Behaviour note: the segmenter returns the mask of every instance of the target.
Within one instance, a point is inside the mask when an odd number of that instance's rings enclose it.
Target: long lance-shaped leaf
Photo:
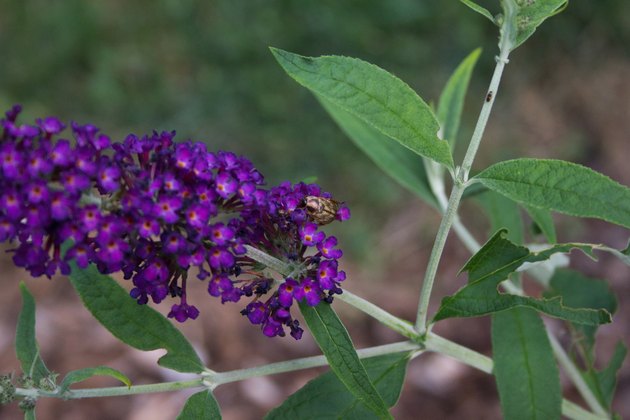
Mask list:
[[[188,399],[178,416],[176,420],[202,419],[207,420],[218,420],[222,419],[219,406],[212,392],[208,390],[209,391],[202,391],[194,394],[190,397]]]
[[[304,303],[300,303],[300,309],[310,330],[328,362],[332,370],[347,389],[379,418],[384,419],[392,419],[387,406],[375,388],[357,354],[347,331],[329,304],[321,303],[314,308]]]
[[[344,132],[357,146],[373,160],[375,164],[400,184],[425,201],[437,208],[438,204],[428,182],[423,160],[414,153],[347,111],[322,97],[316,96],[322,105]]]
[[[516,419],[559,419],[561,415],[562,396],[559,373],[545,327],[537,313],[527,308],[513,308],[506,311],[494,314],[492,320],[492,340],[494,367],[493,371],[497,384],[504,418],[509,420]]]
[[[286,72],[299,83],[314,93],[355,116],[385,135],[397,141],[414,152],[451,168],[454,164],[448,143],[438,138],[439,124],[430,107],[405,83],[393,75],[374,65],[358,59],[339,56],[306,57],[271,47],[272,53]]]
[[[516,159],[498,163],[489,167],[473,178],[489,188],[523,204],[576,216],[597,218],[630,228],[630,189],[601,174],[581,165],[559,160],[525,159]]]
[[[310,419],[314,420],[325,419],[363,419],[372,418],[371,414],[358,398],[349,392],[333,372],[326,372],[308,383],[290,397],[281,405],[270,412],[265,419],[270,420]],[[403,384],[410,353],[398,353],[364,359],[362,361],[370,378],[387,405],[392,408],[398,399]]]
[[[64,378],[59,388],[61,394],[65,391],[73,384],[81,382],[95,376],[110,376],[120,381],[129,387],[131,386],[131,382],[129,378],[118,370],[105,366],[99,366],[95,367],[91,367],[69,372]]]
[[[116,337],[125,343],[137,349],[144,350],[167,349],[167,354],[161,357],[158,362],[161,366],[182,372],[202,372],[203,364],[187,339],[162,315],[146,305],[138,305],[136,301],[130,298],[128,293],[110,277],[99,273],[93,265],[82,271],[72,262],[72,273],[70,277],[72,284],[86,307],[98,321]]]
[[[560,244],[535,252],[506,240],[506,230],[500,230],[469,260],[462,270],[468,272],[468,284],[453,295],[443,299],[433,321],[437,321],[452,317],[468,317],[479,316],[497,312],[520,306],[530,307],[545,314],[579,324],[596,325],[611,322],[611,315],[604,309],[572,308],[564,306],[561,297],[554,297],[550,299],[537,299],[530,297],[499,293],[497,289],[498,285],[525,263],[534,263],[547,260],[554,254],[560,252],[565,253],[577,248],[594,259],[593,250],[608,250],[609,248],[597,245],[576,243]]]
[[[24,283],[20,283],[20,289],[22,296],[23,305],[18,320],[16,332],[15,346],[18,359],[21,365],[23,373],[31,377],[36,383],[40,380],[50,375],[50,373],[40,356],[39,348],[35,334],[35,302],[33,297]]]
[[[437,112],[437,116],[443,130],[442,137],[448,141],[452,148],[454,148],[462,114],[465,96],[467,92],[471,76],[476,63],[481,53],[481,49],[479,47],[468,55],[457,68],[449,79],[440,96]]]

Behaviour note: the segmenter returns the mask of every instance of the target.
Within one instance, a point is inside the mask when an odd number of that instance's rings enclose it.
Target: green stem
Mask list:
[[[418,339],[418,335],[411,323],[393,315],[374,304],[346,290],[341,294],[334,297],[353,306],[404,336],[413,340]],[[286,275],[294,270],[290,265],[253,247],[246,245],[247,252],[247,256],[263,264],[281,274]]]
[[[420,296],[415,327],[418,332],[422,335],[426,332],[427,324],[427,316],[430,297],[441,256],[452,224],[456,217],[458,208],[465,186],[456,179],[444,215],[440,224],[427,267]]]
[[[453,188],[438,231],[426,270],[419,302],[415,327],[423,335],[427,330],[427,315],[430,298],[438,267],[447,237],[451,227],[457,217],[457,211],[475,157],[485,130],[498,90],[501,78],[505,65],[509,62],[508,57],[512,47],[515,31],[514,26],[515,20],[511,14],[516,13],[516,7],[510,4],[506,8],[506,14],[502,28],[499,44],[500,51],[495,68],[488,90],[489,95],[486,96],[474,131],[461,167],[455,174]],[[512,4],[509,0],[505,2]]]
[[[263,366],[217,373],[209,374],[207,381],[216,386],[249,378],[305,369],[328,365],[326,357],[321,355],[268,364]],[[422,349],[419,344],[411,341],[406,341],[356,350],[359,358],[366,358],[395,353],[410,351],[422,352]]]
[[[38,389],[30,389],[16,388],[16,395],[27,397],[49,397],[67,399],[74,399],[117,396],[165,392],[193,388],[204,387],[203,378],[186,381],[177,381],[153,384],[139,385],[129,387],[125,386],[115,387],[85,389],[73,390],[66,390],[65,392],[53,391],[46,391]]]
[[[203,373],[201,378],[187,381],[178,381],[144,385],[111,387],[60,391],[46,391],[38,389],[32,389],[16,388],[16,396],[37,398],[41,397],[73,399],[119,396],[173,391],[191,388],[199,388],[204,387],[213,389],[220,385],[250,378],[294,371],[328,365],[326,358],[322,355],[291,360],[255,367],[224,372],[211,372]],[[410,341],[400,342],[357,350],[359,358],[366,358],[395,353],[415,351],[415,355],[422,353],[422,348],[420,344]]]
[[[369,315],[388,327],[404,336],[413,340],[418,340],[418,334],[411,323],[395,316],[386,311],[374,304],[346,290],[344,290],[342,294],[335,296],[335,299],[339,299]]]

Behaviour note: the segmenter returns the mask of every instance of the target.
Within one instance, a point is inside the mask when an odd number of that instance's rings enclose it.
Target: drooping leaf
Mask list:
[[[519,207],[514,201],[499,194],[489,190],[481,194],[477,195],[476,197],[488,216],[491,227],[491,232],[496,232],[501,229],[508,229],[507,238],[512,241],[518,244],[522,244],[524,240],[523,233],[523,225]]]
[[[516,36],[515,43],[512,48],[512,51],[519,46],[529,38],[535,31],[540,24],[548,18],[553,16],[563,11],[568,6],[568,0],[527,0],[520,2],[519,9],[516,15]]]
[[[465,98],[468,88],[471,76],[476,63],[481,53],[481,49],[479,47],[468,55],[457,68],[448,81],[440,97],[438,105],[437,114],[438,120],[442,126],[443,138],[447,140],[453,149],[455,144],[458,131]]]
[[[504,418],[508,420],[517,419],[559,419],[561,415],[562,394],[558,369],[544,324],[536,312],[527,308],[514,308],[492,315],[492,342],[494,366],[493,372],[495,376]]]
[[[489,188],[525,205],[559,212],[575,216],[597,218],[630,228],[630,189],[591,169],[569,162],[558,160],[528,159],[517,159],[498,163],[491,166],[474,177]]]
[[[347,331],[329,304],[321,303],[313,308],[301,302],[300,309],[311,332],[327,360],[332,370],[348,391],[370,410],[380,419],[391,419],[388,408],[372,383],[356,351]]]
[[[597,371],[592,367],[586,372],[582,372],[584,378],[589,387],[595,394],[604,407],[610,407],[612,403],[613,398],[617,384],[617,377],[620,369],[627,354],[627,348],[621,341],[616,344],[614,353],[607,367],[601,371]]]
[[[286,72],[299,83],[320,97],[345,110],[385,135],[397,141],[414,152],[451,168],[454,166],[448,143],[438,138],[439,124],[430,107],[405,83],[393,75],[374,65],[358,59],[339,56],[305,57],[271,47],[272,53]]]
[[[70,277],[71,282],[86,307],[98,321],[116,337],[125,343],[137,349],[144,350],[167,349],[167,354],[161,357],[158,362],[161,366],[182,372],[202,372],[203,364],[187,339],[161,314],[146,305],[138,305],[121,286],[116,283],[111,277],[100,274],[94,266],[90,266],[82,271],[72,262],[72,273]]]
[[[375,417],[354,395],[350,393],[333,372],[327,372],[314,379],[288,398],[283,404],[273,410],[266,416],[266,420],[297,419],[349,419],[366,420]],[[406,369],[409,359],[409,353],[398,353],[364,359],[362,361],[372,382],[388,407],[394,406],[398,399],[404,380]]]
[[[429,185],[422,160],[419,156],[345,110],[322,97],[316,96],[322,105],[344,132],[357,146],[373,160],[375,164],[404,187],[428,203],[437,208],[437,202]]]
[[[194,394],[190,396],[176,419],[179,420],[200,419],[207,420],[218,420],[222,419],[219,406],[212,392],[206,390]]]
[[[31,377],[36,383],[40,380],[49,376],[50,372],[40,356],[40,352],[35,333],[35,302],[33,297],[23,282],[20,282],[20,288],[22,299],[22,309],[19,316],[16,331],[15,345],[17,357],[20,363],[23,373]]]
[[[550,212],[547,210],[526,205],[524,207],[534,222],[538,227],[548,241],[548,242],[552,244],[557,242],[557,239],[554,222]]]
[[[105,366],[96,366],[98,367],[93,367],[76,370],[69,372],[64,378],[60,385],[60,392],[62,393],[66,390],[73,384],[81,382],[94,376],[110,376],[120,381],[129,387],[131,386],[131,380],[121,372],[115,369]]]
[[[492,14],[485,8],[475,3],[471,0],[460,0],[460,1],[471,9],[478,13],[487,18],[492,22],[495,23],[495,20]]]
[[[611,322],[610,314],[604,309],[572,308],[564,306],[561,297],[556,297],[549,299],[537,299],[530,297],[501,293],[497,290],[498,285],[525,263],[532,263],[546,260],[552,255],[559,252],[567,253],[572,249],[578,249],[592,257],[594,246],[589,244],[560,244],[538,251],[532,251],[525,247],[513,243],[505,238],[506,230],[500,230],[470,259],[462,269],[468,273],[468,284],[452,295],[444,298],[438,311],[434,318],[433,322],[452,317],[474,317],[502,311],[519,306],[523,306],[531,308],[551,316],[567,320],[578,324],[595,325]]]

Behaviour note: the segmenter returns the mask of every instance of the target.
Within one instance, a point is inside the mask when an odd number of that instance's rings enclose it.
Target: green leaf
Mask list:
[[[630,189],[591,169],[572,163],[559,160],[518,159],[496,163],[474,177],[489,188],[502,194],[515,201],[534,207],[552,210],[579,217],[593,217],[630,228]]]
[[[517,29],[515,43],[512,48],[512,51],[519,46],[529,38],[543,21],[563,11],[568,5],[568,0],[524,0],[519,7],[518,13],[516,15],[516,27]]]
[[[557,239],[554,222],[551,213],[547,210],[525,205],[524,207],[534,222],[540,229],[540,230],[548,241],[548,242],[552,244],[557,242]]]
[[[295,419],[348,419],[367,420],[375,417],[355,396],[350,393],[333,372],[327,372],[314,379],[288,398],[282,405],[274,409],[266,416],[266,420]],[[398,353],[363,359],[362,361],[372,382],[384,400],[388,407],[394,406],[398,399],[403,384],[410,353]]]
[[[549,282],[550,289],[544,293],[545,297],[550,298],[561,296],[565,306],[577,308],[606,309],[611,315],[617,310],[617,299],[607,283],[603,280],[588,277],[579,272],[568,269],[557,269]],[[582,354],[586,356],[591,364],[593,360],[592,350],[595,338],[596,326],[578,325],[574,325],[575,340],[575,344],[583,348]]]
[[[478,195],[488,191],[488,188],[483,185],[484,184],[478,183],[474,183],[467,185],[462,196],[462,200],[463,199],[479,196]]]
[[[35,333],[35,302],[33,297],[30,293],[25,284],[21,281],[20,288],[23,304],[18,320],[16,331],[15,345],[17,357],[20,362],[23,373],[31,377],[37,383],[41,379],[48,377],[50,373],[40,356],[40,352]]]
[[[201,419],[208,420],[218,420],[222,418],[218,404],[211,391],[202,391],[192,395],[187,401],[182,410],[178,415],[177,420]]]
[[[465,98],[473,70],[481,52],[481,48],[477,48],[467,56],[457,68],[453,74],[449,79],[440,97],[438,105],[437,114],[438,120],[441,124],[443,133],[442,137],[447,140],[453,149],[455,144],[458,131]]]
[[[274,48],[270,48],[272,53],[286,72],[299,83],[316,94],[370,125],[383,134],[397,141],[414,152],[445,165],[450,168],[454,166],[448,143],[438,138],[439,125],[431,109],[406,83],[384,70],[374,65],[358,59],[338,56],[324,56],[316,58],[302,56]]]
[[[158,362],[161,366],[182,372],[202,372],[203,364],[189,342],[164,316],[146,305],[139,305],[131,298],[127,292],[110,277],[99,273],[93,265],[84,270],[79,269],[75,263],[71,263],[72,273],[70,277],[72,284],[80,296],[84,305],[100,323],[116,337],[130,346],[142,350],[167,349],[167,354],[161,357]]]
[[[492,14],[486,9],[470,0],[460,0],[460,1],[471,9],[485,17],[489,19],[491,22],[496,23],[494,18]]]
[[[627,354],[627,349],[621,341],[616,344],[614,353],[607,367],[601,371],[596,371],[592,369],[587,372],[583,372],[583,376],[589,387],[593,390],[600,401],[606,407],[611,407],[614,394],[617,383],[617,376],[620,369]]]
[[[345,328],[330,305],[322,302],[314,308],[301,302],[300,309],[310,330],[328,362],[332,370],[349,391],[368,408],[381,419],[388,419],[392,418],[385,403],[370,380],[367,373],[356,352],[352,342]]]
[[[393,140],[352,114],[335,105],[321,96],[316,96],[322,105],[344,132],[364,153],[368,155],[377,166],[403,186],[430,204],[437,208],[438,204],[432,192],[428,182],[422,159],[405,147]]]
[[[581,371],[586,382],[600,402],[605,407],[610,407],[616,384],[616,375],[626,354],[626,350],[622,343],[618,343],[614,354],[607,368],[601,371],[595,370],[595,359],[594,350],[596,327],[583,325],[572,325],[572,348],[579,349],[576,356],[582,356],[584,361],[585,369]],[[550,281],[550,290],[546,291],[545,296],[562,296],[565,305],[573,307],[603,308],[613,315],[617,308],[617,300],[608,283],[602,280],[586,277],[582,273],[567,269],[563,269],[555,272]]]
[[[561,419],[562,396],[559,373],[545,327],[537,313],[527,308],[514,308],[492,315],[492,344],[495,376],[504,419]]]
[[[94,376],[109,376],[117,379],[129,387],[131,386],[131,382],[129,378],[118,370],[105,366],[96,366],[98,367],[93,367],[76,370],[69,372],[64,378],[60,385],[60,392],[62,393],[68,389],[73,384],[81,382]]]
[[[438,311],[434,318],[433,322],[452,317],[474,317],[502,311],[519,306],[525,306],[558,318],[564,319],[578,324],[595,325],[612,322],[610,315],[605,309],[577,309],[564,306],[561,297],[556,297],[549,299],[537,299],[530,297],[499,293],[497,289],[498,285],[525,263],[533,263],[549,259],[551,255],[560,252],[566,253],[575,248],[592,257],[594,246],[587,244],[560,244],[538,251],[531,251],[527,248],[513,243],[505,238],[506,230],[499,230],[466,264],[461,270],[468,272],[468,284],[453,295],[444,298]]]
[[[35,409],[29,409],[24,411],[24,420],[36,420]]]
[[[519,207],[515,202],[493,191],[489,190],[481,194],[476,197],[486,212],[490,221],[491,227],[491,232],[496,232],[501,229],[508,229],[507,238],[515,243],[522,244],[524,240],[523,233],[523,225]]]

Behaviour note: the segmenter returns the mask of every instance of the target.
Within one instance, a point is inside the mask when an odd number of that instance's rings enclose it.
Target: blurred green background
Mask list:
[[[402,317],[413,318],[421,276],[439,221],[438,215],[388,178],[342,134],[308,91],[299,86],[280,69],[267,48],[273,46],[305,55],[337,54],[358,57],[379,65],[403,79],[428,102],[435,102],[450,73],[469,52],[481,45],[484,50],[471,81],[456,154],[461,157],[477,117],[494,64],[498,33],[491,23],[456,1],[386,0],[172,0],[100,1],[0,0],[0,109],[20,102],[25,110],[22,122],[46,115],[94,124],[116,139],[135,133],[176,129],[180,140],[191,138],[207,142],[212,150],[231,150],[249,157],[266,176],[269,184],[315,176],[321,185],[350,206],[354,215],[349,223],[331,225],[347,255],[342,264],[349,273],[348,287]],[[630,7],[627,0],[573,0],[566,11],[543,24],[527,43],[513,52],[475,168],[502,159],[524,156],[563,158],[584,163],[630,186],[627,162],[630,151]],[[473,411],[480,418],[499,418],[498,401],[491,377],[462,368],[465,376],[452,376],[455,369],[427,356],[423,371],[413,371],[395,413],[400,418],[468,418]],[[218,370],[242,367],[244,359],[256,363],[317,352],[307,342],[268,341],[237,316],[234,306],[208,305],[209,317],[216,317],[225,308],[226,318],[183,325],[195,343],[204,343],[206,353]],[[286,388],[252,412],[253,393],[243,388],[218,389],[223,410],[243,410],[226,418],[261,418],[271,401],[278,401],[311,377],[299,374],[272,378]],[[619,296],[622,312],[609,330],[610,342],[627,335],[630,308],[627,269],[603,257],[601,265],[577,262],[588,274],[610,280]],[[611,225],[558,218],[560,240],[602,242],[621,248],[627,243],[627,232]],[[487,319],[447,323],[439,333],[490,354]],[[457,240],[449,240],[439,275],[446,280],[437,284],[436,297],[454,292],[463,280],[456,273],[469,256]],[[358,345],[373,345],[397,339],[375,323],[338,305]],[[73,300],[65,284],[56,287],[33,280],[28,287],[40,287],[39,294],[57,316],[60,324],[75,320],[77,301],[60,306],[54,299]],[[72,327],[62,348],[50,323],[48,342],[41,343],[50,360],[66,361],[82,343],[78,325]],[[65,419],[110,418],[115,409],[100,412],[96,401],[59,403]],[[8,288],[3,302],[6,331],[12,330],[19,300],[12,290]],[[630,398],[622,396],[630,387],[630,369],[624,368],[616,410],[630,417]],[[114,361],[127,360],[145,370],[149,382],[157,381],[154,364],[147,367],[125,354]],[[135,403],[126,399],[109,400],[124,417]],[[28,278],[22,271],[15,271],[4,256],[5,278]],[[124,353],[104,340],[96,345],[113,358]],[[476,222],[482,218],[468,202],[464,204],[465,220]],[[12,366],[12,351],[6,350],[0,366]],[[433,367],[446,382],[433,383],[429,371]],[[498,13],[498,0],[478,1]],[[483,226],[472,231],[481,241],[486,233]],[[92,320],[77,319],[92,334]],[[256,355],[243,353],[256,347]]]
[[[26,118],[51,114],[81,122],[91,122],[119,139],[130,132],[145,133],[155,129],[176,129],[180,140],[190,138],[206,141],[212,149],[229,149],[249,156],[272,184],[285,179],[295,181],[314,176],[340,199],[349,202],[359,222],[345,228],[353,239],[349,250],[360,257],[372,247],[368,226],[406,197],[399,187],[381,174],[341,133],[309,94],[283,73],[267,49],[270,45],[307,55],[338,54],[359,57],[383,67],[407,81],[425,100],[434,102],[451,71],[466,54],[480,45],[485,51],[474,77],[470,104],[477,105],[492,68],[497,35],[494,26],[456,1],[390,0],[311,1],[299,0],[201,1],[157,0],[89,2],[81,0],[50,1],[40,0],[3,0],[0,6],[0,105],[4,110],[14,103],[24,104]],[[545,70],[540,66],[559,51],[577,51],[585,39],[600,39],[607,50],[625,54],[630,46],[630,22],[622,1],[573,1],[568,10],[546,25],[517,54],[527,58],[508,70],[526,74]],[[471,106],[463,122],[463,135],[467,135],[478,111]],[[486,2],[491,10],[498,9],[493,2]]]
[[[485,50],[476,72],[461,135],[467,136],[475,119],[480,98],[492,68],[497,35],[494,26],[456,1],[380,0],[319,1],[303,0],[194,1],[158,0],[88,2],[80,0],[53,2],[42,0],[3,0],[0,4],[0,104],[4,110],[13,103],[23,103],[28,118],[50,114],[96,125],[119,139],[130,132],[143,133],[156,129],[176,129],[180,139],[191,138],[205,141],[214,149],[229,149],[249,156],[272,183],[287,179],[294,181],[314,176],[337,197],[349,203],[357,221],[352,227],[342,227],[353,239],[346,245],[355,256],[363,256],[372,246],[369,227],[384,213],[410,197],[378,170],[337,129],[310,94],[285,75],[266,48],[271,45],[306,55],[337,54],[359,57],[383,67],[407,81],[426,101],[434,101],[450,73],[467,53],[481,45]],[[573,1],[568,10],[545,25],[517,54],[521,59],[508,70],[523,74],[545,71],[544,64],[559,51],[578,51],[586,39],[614,54],[626,54],[630,45],[630,18],[623,0]],[[498,11],[494,2],[485,2],[492,11]]]

